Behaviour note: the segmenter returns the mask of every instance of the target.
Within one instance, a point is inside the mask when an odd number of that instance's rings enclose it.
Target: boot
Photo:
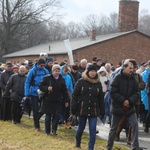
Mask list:
[[[67,129],[71,129],[71,125],[67,122],[65,122],[64,127]]]

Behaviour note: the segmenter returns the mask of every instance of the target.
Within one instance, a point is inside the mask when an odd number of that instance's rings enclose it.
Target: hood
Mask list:
[[[100,82],[100,78],[98,74],[95,75],[97,76],[93,79],[89,78],[87,74],[88,73],[84,73],[82,77],[85,81],[87,81],[91,83],[99,83]]]
[[[60,74],[63,76],[65,76],[69,74],[65,74],[63,73],[64,65],[60,67]]]
[[[103,66],[96,72],[99,73],[103,71],[107,74],[109,73],[107,72],[105,67]]]

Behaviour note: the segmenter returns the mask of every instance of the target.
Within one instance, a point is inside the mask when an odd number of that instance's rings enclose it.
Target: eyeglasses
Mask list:
[[[40,67],[45,67],[45,65],[40,65]]]

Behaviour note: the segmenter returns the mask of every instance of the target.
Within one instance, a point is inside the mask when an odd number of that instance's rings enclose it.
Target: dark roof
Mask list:
[[[17,57],[24,56],[36,56],[41,54],[39,53],[46,53],[50,55],[63,54],[67,54],[68,52],[66,47],[65,46],[64,41],[60,41],[56,42],[51,42],[44,44],[43,44],[29,48],[15,52],[8,54],[3,56],[3,58]],[[96,40],[91,42],[89,37],[75,39],[71,39],[70,42],[71,46],[73,51],[78,49],[81,48],[95,44],[108,40],[121,36],[135,32],[140,32],[136,30],[132,30],[134,31],[125,32],[121,32],[109,34],[96,36]],[[49,49],[50,46],[50,51]]]

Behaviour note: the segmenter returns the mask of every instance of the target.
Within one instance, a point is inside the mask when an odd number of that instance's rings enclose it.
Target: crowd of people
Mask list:
[[[31,61],[24,62],[19,65],[13,64],[9,62],[0,66],[0,110],[0,119],[6,121],[12,121],[13,124],[20,124],[23,113],[22,102],[28,100],[32,111],[35,130],[40,131],[40,119],[45,113],[45,132],[48,136],[50,134],[57,135],[57,130],[58,124],[63,124],[66,129],[71,129],[71,125],[68,119],[71,115],[78,121],[78,125],[75,137],[76,137],[76,147],[80,149],[81,145],[82,135],[88,119],[89,133],[89,137],[88,150],[93,150],[95,145],[97,129],[96,130],[97,123],[97,119],[99,119],[104,123],[110,123],[110,130],[106,147],[107,150],[112,150],[114,141],[120,141],[120,132],[124,129],[126,130],[127,144],[131,145],[133,150],[142,150],[139,145],[138,138],[138,121],[143,122],[143,131],[149,134],[150,118],[150,61],[137,64],[136,60],[132,59],[128,59],[122,60],[121,64],[116,66],[109,62],[103,62],[101,58],[94,57],[89,63],[85,58],[78,62],[77,60],[71,65],[64,59],[60,64],[51,58],[40,58],[34,63]],[[42,96],[38,95],[42,92]]]

